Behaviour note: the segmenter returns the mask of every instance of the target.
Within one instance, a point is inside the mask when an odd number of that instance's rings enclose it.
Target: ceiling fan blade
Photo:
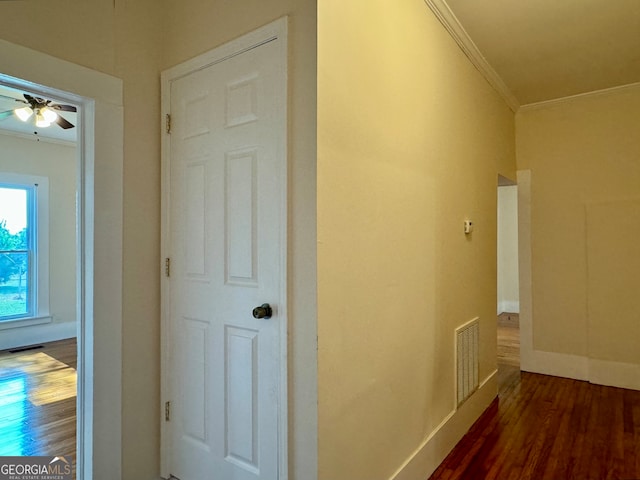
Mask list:
[[[27,102],[31,104],[32,102],[37,103],[38,103],[35,97],[32,96],[26,93],[23,93],[24,98],[28,101]]]
[[[6,119],[7,118],[13,115],[13,110],[6,110],[8,111],[0,112],[0,120]]]
[[[61,128],[66,129],[72,128],[75,126],[74,125],[59,115],[55,121]]]
[[[61,111],[72,112],[77,112],[77,107],[70,105],[56,104],[52,104],[48,106],[50,108]]]

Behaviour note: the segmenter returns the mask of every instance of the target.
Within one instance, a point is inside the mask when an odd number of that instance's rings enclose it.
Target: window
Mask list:
[[[43,177],[0,173],[0,326],[9,324],[16,326],[15,321],[26,325],[50,321],[48,299],[48,179]]]
[[[35,258],[34,244],[31,233],[34,229],[32,224],[34,187],[25,187],[0,184],[0,320],[32,316],[33,307],[32,288],[29,281],[32,277],[32,269]]]

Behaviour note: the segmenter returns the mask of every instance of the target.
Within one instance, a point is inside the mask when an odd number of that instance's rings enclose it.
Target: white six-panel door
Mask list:
[[[166,393],[170,408],[164,441],[167,473],[181,480],[275,480],[281,478],[282,433],[283,371],[283,341],[286,286],[284,282],[286,214],[286,71],[281,60],[280,40],[276,38],[170,81],[171,132],[169,141],[166,243],[170,259],[170,275],[165,282],[165,339]],[[273,308],[272,318],[255,319],[252,309],[266,303]]]

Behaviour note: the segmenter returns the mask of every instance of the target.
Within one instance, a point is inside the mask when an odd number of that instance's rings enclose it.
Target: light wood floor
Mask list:
[[[498,365],[507,365],[516,367],[520,367],[520,346],[519,315],[516,313],[503,313],[498,316],[498,340],[497,344],[498,356]]]
[[[522,480],[625,480],[640,479],[640,392],[590,384],[586,382],[523,372],[515,364],[515,318],[501,318],[499,322],[499,344],[502,343],[499,365],[499,396],[483,414],[430,478],[434,480]]]
[[[31,456],[71,456],[75,461],[76,449],[76,366],[77,359],[75,339],[44,344],[42,348],[13,353],[6,351],[0,352],[0,456],[12,456],[16,455]]]
[[[497,319],[497,351],[498,357],[497,361],[498,365],[498,386],[509,385],[515,378],[519,378],[520,372],[520,342],[519,315],[516,313],[501,313]]]

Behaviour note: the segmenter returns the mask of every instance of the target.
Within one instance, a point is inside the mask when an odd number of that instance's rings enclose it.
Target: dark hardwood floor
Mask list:
[[[499,396],[468,432],[430,478],[434,480],[492,480],[640,480],[640,391],[594,385],[580,381],[522,372],[510,362],[499,361]]]
[[[76,344],[74,339],[44,344],[42,348],[13,353],[6,351],[0,352],[0,456],[71,456],[75,461],[76,449]]]

